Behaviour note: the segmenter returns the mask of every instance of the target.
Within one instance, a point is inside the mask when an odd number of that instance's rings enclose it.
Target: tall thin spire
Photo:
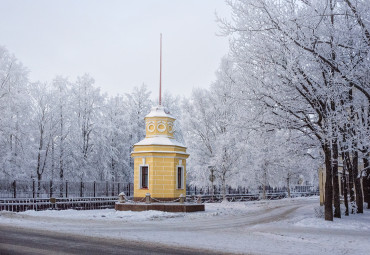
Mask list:
[[[162,34],[160,34],[160,74],[159,89],[159,104],[160,106],[162,102],[161,97],[161,82],[162,78],[161,80],[162,76]]]

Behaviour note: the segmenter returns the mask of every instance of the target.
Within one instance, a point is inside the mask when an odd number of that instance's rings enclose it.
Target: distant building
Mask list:
[[[348,179],[348,175],[349,175],[348,171],[343,172],[343,162],[341,158],[339,158],[338,161],[338,172],[339,190],[340,196],[343,197],[343,191],[344,181],[348,182],[347,183],[347,187],[349,187]],[[326,172],[325,165],[323,165],[323,166],[319,168],[319,180],[320,200],[320,205],[323,205],[325,200],[325,192]],[[364,169],[364,165],[359,161],[358,170],[361,171]],[[362,193],[363,192],[363,188],[361,188]],[[361,181],[361,186],[362,184],[362,179]]]

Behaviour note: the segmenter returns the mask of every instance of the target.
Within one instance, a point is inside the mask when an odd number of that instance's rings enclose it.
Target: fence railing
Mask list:
[[[129,183],[106,181],[100,182],[96,181],[92,182],[78,181],[80,182],[64,181],[38,181],[34,179],[29,180],[0,180],[0,198],[47,198],[54,197],[58,198],[87,197],[103,197],[116,196],[116,198],[121,191],[125,192],[127,196],[131,196],[133,193],[133,184]]]
[[[117,197],[120,192],[125,192],[126,196],[130,197],[134,195],[133,190],[134,186],[133,183],[116,182],[108,181],[97,181],[91,182],[81,181],[77,182],[67,181],[46,181],[44,180],[39,182],[35,179],[29,180],[0,180],[0,198],[48,198],[53,197],[57,198],[90,197]],[[187,196],[194,196],[201,195],[206,196],[210,195],[217,196],[222,194],[222,190],[219,186],[203,188],[198,188],[194,186],[187,186]],[[262,188],[254,189],[250,189],[245,187],[241,187],[234,189],[230,187],[226,187],[226,195],[251,195],[262,194]],[[294,194],[318,194],[319,191],[317,186],[309,185],[298,185],[290,187],[290,192],[294,197]],[[268,187],[264,190],[266,194],[283,194],[288,192],[287,187],[276,188]]]
[[[80,197],[78,198],[57,198],[53,199],[47,198],[14,198],[0,199],[0,211],[5,210],[7,211],[20,212],[28,210],[33,210],[37,211],[49,209],[63,210],[67,209],[84,210],[114,208],[114,206],[117,201],[117,197]]]
[[[55,209],[61,210],[66,209],[72,209],[83,210],[109,208],[113,208],[120,192],[125,192],[127,197],[133,197],[133,183],[107,182],[61,182],[43,181],[39,183],[34,180],[29,181],[25,180],[0,180],[0,210],[15,211]],[[287,188],[269,188],[265,189],[265,197],[261,189],[250,190],[246,188],[233,189],[229,187],[226,190],[226,199],[229,201],[247,201],[263,199],[280,199],[288,196]],[[187,187],[187,192],[186,201],[191,202],[218,202],[224,199],[220,187],[201,189],[194,187]],[[290,190],[291,197],[319,195],[319,191],[317,187],[313,186],[293,186]]]
[[[199,188],[192,186],[187,186],[187,190],[186,192],[188,196],[205,195],[221,195],[222,191],[221,187],[217,186],[213,187]],[[259,194],[263,193],[262,187],[255,189],[251,189],[244,187],[235,188],[227,187],[226,190],[226,195],[238,195]],[[304,193],[309,194],[313,193],[314,194],[319,194],[319,190],[318,186],[310,185],[298,185],[290,187],[290,193],[293,194]],[[288,193],[288,188],[284,187],[276,188],[266,187],[265,192],[267,194],[280,193]]]

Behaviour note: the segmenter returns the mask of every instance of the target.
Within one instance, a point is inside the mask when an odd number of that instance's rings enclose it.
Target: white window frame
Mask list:
[[[149,165],[145,164],[138,166],[140,167],[139,172],[139,185],[140,189],[149,189],[149,179],[150,181],[149,175],[150,173],[149,168],[150,170]],[[148,183],[147,188],[143,188],[142,183],[142,169],[143,167],[147,167],[148,169]]]
[[[180,190],[183,189],[184,189],[184,166],[182,165],[177,165],[176,168],[176,189]],[[179,188],[178,181],[178,168],[181,168],[181,188]]]

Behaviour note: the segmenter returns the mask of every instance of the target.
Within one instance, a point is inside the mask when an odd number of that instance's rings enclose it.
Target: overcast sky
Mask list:
[[[0,0],[0,44],[4,46],[29,68],[31,81],[50,81],[57,75],[68,76],[73,82],[79,74],[89,73],[95,79],[96,85],[111,95],[120,94],[131,91],[133,87],[145,83],[157,98],[158,91],[159,73],[159,34],[163,33],[163,73],[162,84],[165,90],[175,94],[189,96],[193,87],[208,87],[214,79],[221,57],[228,53],[228,39],[217,35],[219,29],[215,19],[215,12],[224,17],[230,16],[228,6],[221,0],[120,0],[115,1],[71,0],[56,1],[48,0]]]

